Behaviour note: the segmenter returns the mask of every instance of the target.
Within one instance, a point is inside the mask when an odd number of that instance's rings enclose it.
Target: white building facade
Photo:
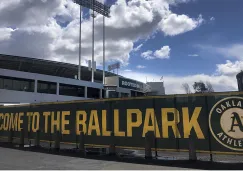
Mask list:
[[[0,104],[38,103],[47,102],[69,101],[76,100],[112,98],[134,97],[143,96],[153,92],[157,95],[164,95],[164,87],[152,84],[147,84],[107,72],[106,71],[105,86],[102,82],[102,71],[99,70],[95,72],[95,82],[90,82],[91,73],[88,68],[82,66],[81,73],[82,79],[80,80],[75,79],[78,71],[78,66],[70,64],[51,61],[29,58],[4,55],[0,55]]]
[[[93,99],[102,98],[103,84],[98,83],[94,83],[86,81],[72,79],[52,76],[33,73],[23,72],[11,70],[4,69],[0,69],[0,103],[31,103],[50,102],[65,101],[76,100]]]

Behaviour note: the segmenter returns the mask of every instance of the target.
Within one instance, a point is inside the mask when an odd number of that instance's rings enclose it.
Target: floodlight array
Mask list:
[[[101,3],[96,0],[72,0],[76,3],[82,6],[95,11],[96,12],[106,17],[110,17],[110,6],[105,5]]]

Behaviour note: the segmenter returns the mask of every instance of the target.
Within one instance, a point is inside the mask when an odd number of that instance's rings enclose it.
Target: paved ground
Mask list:
[[[162,170],[180,169],[182,168],[148,165],[136,164],[116,162],[111,161],[107,161],[88,159],[79,158],[63,156],[55,155],[25,151],[3,148],[0,147],[0,163],[1,169],[5,170],[9,169],[13,170],[17,169],[26,170],[50,169],[51,170],[63,169],[68,170],[95,170],[93,169],[102,170],[116,170],[114,169],[125,170]]]
[[[95,169],[100,170],[112,170],[117,169],[128,170],[161,170],[168,169],[166,170],[179,169],[193,169],[197,168],[210,170],[213,169],[221,170],[230,169],[243,169],[242,156],[238,155],[213,155],[213,163],[208,162],[210,158],[208,154],[197,154],[198,159],[199,161],[195,163],[188,163],[188,152],[158,152],[159,157],[157,158],[161,160],[155,160],[155,162],[149,161],[150,165],[143,164],[147,161],[142,158],[142,162],[132,158],[140,157],[144,157],[144,151],[128,150],[130,157],[126,159],[124,158],[121,159],[111,158],[106,159],[101,156],[95,157],[82,158],[78,157],[70,157],[62,155],[54,155],[46,153],[25,151],[17,150],[6,148],[0,148],[0,169],[20,169],[24,170],[35,169],[51,169],[80,170],[91,170]],[[71,149],[75,148],[75,145],[67,145],[61,144],[61,149]],[[42,146],[48,148],[51,146],[47,143],[41,143]],[[118,148],[117,154],[121,154]],[[0,140],[0,142],[5,142],[5,140]],[[123,149],[122,154],[126,154]],[[24,143],[28,145],[28,142]]]

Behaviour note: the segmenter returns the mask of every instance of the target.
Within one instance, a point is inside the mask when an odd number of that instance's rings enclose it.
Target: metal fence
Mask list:
[[[219,93],[164,96],[100,100],[34,104],[29,105],[0,107],[0,137],[2,142],[17,142],[21,145],[33,144],[48,148],[60,149],[65,148],[80,149],[84,152],[88,149],[98,149],[99,153],[117,154],[123,156],[132,156],[150,158],[164,159],[203,160],[214,161],[230,159],[236,162],[241,161],[239,155],[243,154],[242,142],[243,134],[243,94],[238,92],[230,92],[226,93]]]

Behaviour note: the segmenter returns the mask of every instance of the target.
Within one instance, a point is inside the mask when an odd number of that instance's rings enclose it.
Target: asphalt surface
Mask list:
[[[73,157],[64,156],[48,154],[35,152],[24,151],[6,148],[0,148],[0,165],[2,170],[16,170],[14,169],[23,170],[31,170],[29,169],[36,170],[44,169],[57,170],[59,169],[68,170],[118,170],[116,169],[123,170],[158,170],[187,169],[185,168],[171,167],[165,166],[147,165],[141,164],[125,163],[110,161],[96,160],[92,159],[88,159]]]
[[[0,143],[2,147],[0,147],[0,169],[12,169],[10,170],[19,169],[24,170],[37,169],[49,169],[53,170],[57,169],[74,170],[113,170],[117,169],[122,170],[160,170],[199,169],[214,170],[212,169],[220,170],[243,169],[242,155],[213,155],[213,161],[211,164],[209,154],[198,153],[197,156],[198,162],[190,162],[189,159],[188,152],[158,152],[158,160],[144,160],[144,150],[121,150],[117,149],[117,157],[104,157],[107,155],[103,152],[102,156],[93,156],[81,157],[71,150],[71,154],[64,149],[74,149],[76,145],[69,145],[61,144],[61,154],[50,154],[51,152],[47,149],[50,149],[50,143],[41,143],[42,148],[37,152],[30,151],[27,141],[25,142],[26,146],[25,150],[17,149],[13,149],[18,147],[11,146],[11,148],[7,148],[2,144],[6,141],[1,138]],[[53,150],[54,144],[51,145]],[[17,140],[14,144],[18,144]],[[153,151],[153,157],[155,154]]]

